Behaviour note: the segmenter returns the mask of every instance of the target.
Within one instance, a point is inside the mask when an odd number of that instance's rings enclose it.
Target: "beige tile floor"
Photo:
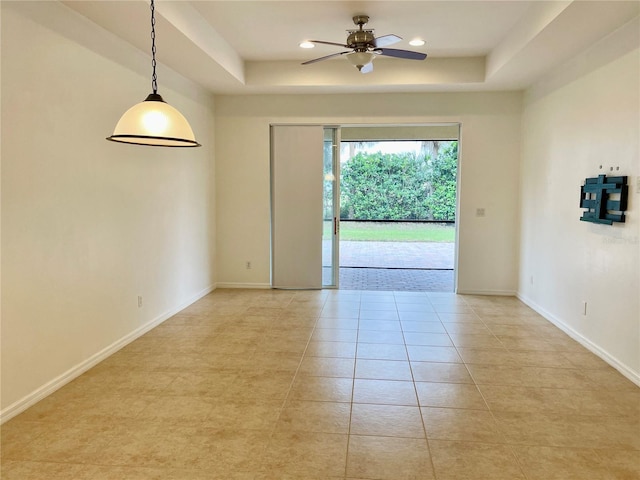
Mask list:
[[[2,427],[2,479],[144,480],[149,479],[307,480],[316,479],[559,480],[640,479],[640,389],[514,298],[401,292],[221,290],[211,293]]]

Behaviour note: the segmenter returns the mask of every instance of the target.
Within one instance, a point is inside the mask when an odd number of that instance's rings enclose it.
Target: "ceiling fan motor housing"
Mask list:
[[[351,48],[361,49],[365,49],[374,42],[374,36],[372,30],[358,30],[356,31],[351,31],[350,35],[348,36],[346,44]]]

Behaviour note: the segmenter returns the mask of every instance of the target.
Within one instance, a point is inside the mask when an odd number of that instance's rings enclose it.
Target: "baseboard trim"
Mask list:
[[[38,388],[26,396],[0,411],[0,425],[21,413],[41,400],[50,395],[121,349],[196,301],[215,290],[216,285],[211,285],[191,297],[176,308],[162,314],[128,334],[57,377]]]
[[[498,296],[516,296],[518,292],[511,290],[459,290],[455,293],[463,295],[477,295]]]
[[[216,284],[216,288],[235,289],[272,289],[271,284],[267,283],[250,283],[228,282],[219,282]]]
[[[547,320],[556,326],[576,341],[610,365],[635,384],[640,386],[640,373],[634,371],[625,364],[621,362],[605,350],[588,339],[568,325],[562,320],[546,310],[530,298],[518,291],[517,298],[542,316]]]

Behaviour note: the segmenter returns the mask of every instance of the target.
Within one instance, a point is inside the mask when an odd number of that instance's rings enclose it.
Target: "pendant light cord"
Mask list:
[[[153,71],[152,76],[152,90],[154,94],[157,94],[158,87],[157,86],[156,63],[156,53],[155,36],[156,38],[155,29],[155,11],[154,0],[151,0],[151,6],[150,4],[151,14],[151,23],[152,55],[152,67]]]

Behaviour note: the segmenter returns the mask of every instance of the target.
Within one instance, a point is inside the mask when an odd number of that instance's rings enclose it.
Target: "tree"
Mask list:
[[[426,160],[411,153],[391,154],[361,152],[357,154],[343,166],[341,188],[341,217],[362,220],[399,220],[427,218],[428,213],[427,198],[427,165]]]
[[[427,176],[427,180],[431,187],[431,191],[426,202],[434,220],[455,220],[456,198],[456,185],[458,150],[458,142],[447,142],[440,148],[436,157],[430,163]]]
[[[422,144],[434,143],[427,149],[424,144],[419,155],[410,152],[390,154],[359,152],[343,165],[341,183],[341,218],[363,220],[403,220],[418,219],[441,220],[455,220],[457,160],[457,141],[424,142]],[[424,155],[428,151],[434,155]]]

